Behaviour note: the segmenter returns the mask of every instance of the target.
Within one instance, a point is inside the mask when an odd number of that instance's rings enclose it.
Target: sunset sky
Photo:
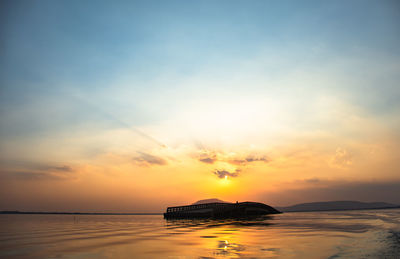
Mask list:
[[[228,201],[260,201],[275,207],[304,202],[340,200],[382,201],[400,204],[400,1],[371,1],[74,1],[5,1],[0,3],[0,210],[118,212],[162,212],[167,206],[188,204],[200,199],[217,198]]]

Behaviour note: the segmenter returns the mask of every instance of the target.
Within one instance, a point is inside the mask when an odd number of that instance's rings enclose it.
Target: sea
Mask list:
[[[364,258],[400,258],[400,209],[383,209],[377,210],[335,211],[329,212],[294,212],[248,219],[202,220],[165,220],[162,215],[30,215],[6,214],[0,215],[0,258],[75,258],[79,259],[94,258],[218,258]]]

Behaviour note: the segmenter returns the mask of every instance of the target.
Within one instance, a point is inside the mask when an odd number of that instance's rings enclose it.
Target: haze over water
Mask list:
[[[0,215],[0,258],[7,258],[185,258],[349,258],[398,258],[400,254],[400,209],[395,209],[381,210],[287,213],[246,220],[166,220],[160,215],[77,215]]]

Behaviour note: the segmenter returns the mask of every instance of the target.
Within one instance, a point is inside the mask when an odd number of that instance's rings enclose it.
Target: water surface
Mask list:
[[[240,220],[166,220],[160,215],[14,215],[0,215],[0,258],[77,258],[81,259],[92,258],[400,258],[400,209],[381,210],[288,213],[252,219]]]

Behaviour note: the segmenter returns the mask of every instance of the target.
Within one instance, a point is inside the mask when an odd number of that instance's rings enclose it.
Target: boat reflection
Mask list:
[[[250,217],[238,218],[216,219],[209,218],[207,219],[165,219],[166,223],[166,227],[178,226],[181,227],[192,227],[196,226],[201,227],[199,226],[207,227],[232,226],[244,226],[242,227],[251,226],[264,226],[266,227],[272,225],[273,223],[274,216],[266,215],[262,215],[264,216]]]

